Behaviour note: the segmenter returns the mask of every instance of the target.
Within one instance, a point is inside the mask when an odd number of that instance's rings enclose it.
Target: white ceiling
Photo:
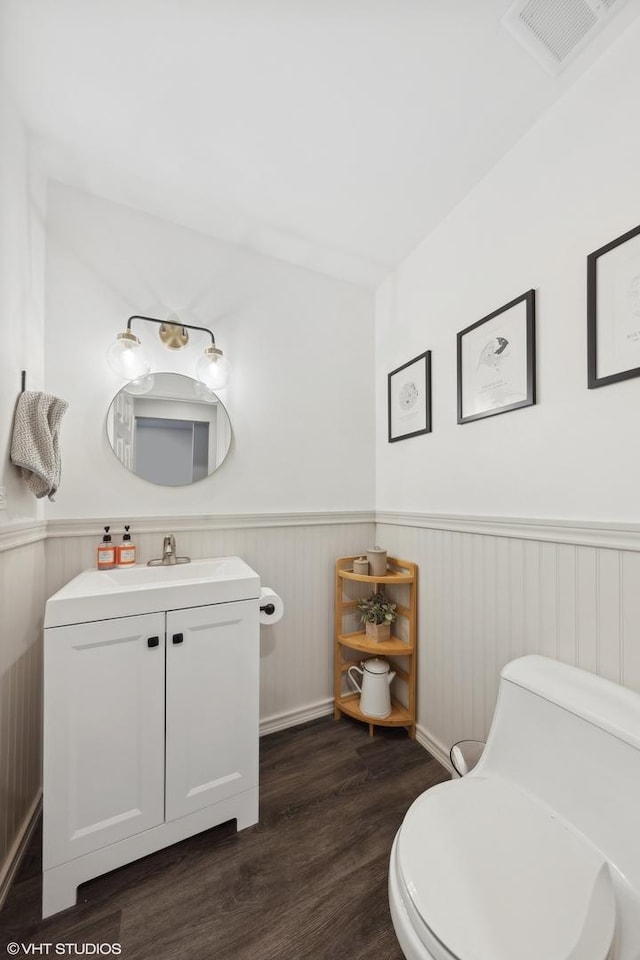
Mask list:
[[[68,183],[225,239],[360,282],[375,283],[423,238],[640,12],[640,0],[633,0],[615,16],[605,31],[560,79],[548,75],[499,23],[510,0],[67,0],[0,0],[0,57],[6,79],[54,175]]]

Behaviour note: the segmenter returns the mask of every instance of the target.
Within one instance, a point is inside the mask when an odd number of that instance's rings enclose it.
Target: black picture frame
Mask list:
[[[431,351],[428,350],[392,371],[388,375],[387,393],[388,411],[388,442],[391,443],[431,432],[432,426],[431,399]]]
[[[640,224],[587,256],[587,344],[588,388],[592,389],[640,376]],[[620,249],[629,244],[625,250]]]
[[[463,424],[536,404],[535,289],[530,290],[457,333],[457,423]]]

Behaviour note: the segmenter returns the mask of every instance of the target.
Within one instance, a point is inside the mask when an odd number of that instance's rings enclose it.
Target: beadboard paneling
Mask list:
[[[15,853],[28,825],[41,789],[42,648],[42,633],[45,592],[45,548],[43,539],[32,539],[33,531],[26,530],[24,543],[0,551],[0,900],[3,892],[4,882],[12,866]]]
[[[284,598],[285,614],[280,623],[261,628],[261,731],[267,732],[328,712],[332,709],[333,607],[333,571],[336,557],[364,551],[373,540],[374,522],[328,521],[325,515],[317,522],[274,518],[270,527],[262,517],[253,528],[246,521],[237,529],[221,523],[204,529],[183,529],[176,537],[178,553],[195,559],[208,556],[239,555],[259,573],[263,585],[271,587]],[[76,535],[74,525],[60,522],[50,527],[47,542],[47,597],[82,570],[95,565],[96,536]],[[140,563],[161,555],[162,535],[157,532],[136,533]],[[160,530],[170,532],[176,528],[172,518],[166,518]],[[84,521],[85,529],[92,526],[91,521]],[[99,530],[101,525],[96,521],[92,529]]]
[[[175,531],[179,552],[194,557],[240,555],[284,598],[285,618],[261,631],[261,730],[267,733],[331,710],[333,575],[335,557],[363,551],[375,539],[392,553],[415,561],[419,567],[418,723],[420,740],[444,759],[452,742],[467,737],[485,739],[495,703],[500,668],[509,660],[524,653],[537,652],[575,664],[640,691],[640,536],[634,527],[464,518],[439,518],[382,514],[376,527],[369,514],[294,515],[205,518],[165,517],[138,521],[139,563],[160,555],[163,533]],[[94,565],[99,520],[49,522],[45,543],[41,528],[13,532],[0,551],[0,600],[2,604],[0,739],[0,863],[4,862],[38,792],[40,780],[41,633],[44,599],[82,570]]]
[[[619,536],[624,549],[566,542],[566,526],[561,539],[532,539],[529,530],[523,538],[502,535],[499,523],[493,536],[486,532],[491,525],[485,519],[474,534],[467,523],[448,530],[426,518],[422,527],[416,514],[408,523],[378,523],[376,540],[392,554],[413,560],[419,565],[419,641],[418,712],[419,735],[443,758],[453,743],[464,738],[485,739],[494,709],[500,668],[512,658],[536,652],[586,669],[640,692],[640,555],[632,537]]]

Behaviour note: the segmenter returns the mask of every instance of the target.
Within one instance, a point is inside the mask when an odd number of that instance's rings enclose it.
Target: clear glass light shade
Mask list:
[[[155,382],[155,378],[153,374],[149,374],[145,376],[128,382],[123,389],[130,395],[139,396],[147,394],[153,389]]]
[[[211,346],[206,349],[203,356],[199,359],[196,365],[196,374],[199,380],[211,389],[215,391],[224,388],[230,379],[231,367],[229,363],[218,348]]]
[[[107,352],[107,360],[112,370],[123,379],[128,381],[140,379],[150,373],[151,367],[138,338],[128,330],[118,335],[117,338],[110,346]]]

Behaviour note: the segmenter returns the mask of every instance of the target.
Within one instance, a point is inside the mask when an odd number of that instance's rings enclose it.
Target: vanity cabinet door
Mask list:
[[[168,612],[167,617],[166,743],[166,820],[173,820],[258,786],[259,634],[257,600],[249,600]]]
[[[44,756],[44,865],[46,869],[154,827],[164,821],[164,720],[165,614],[160,613],[45,629]]]

